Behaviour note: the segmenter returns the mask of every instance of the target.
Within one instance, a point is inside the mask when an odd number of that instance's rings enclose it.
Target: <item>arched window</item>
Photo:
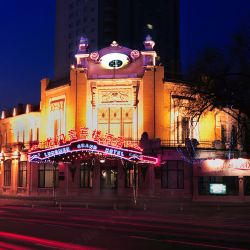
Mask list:
[[[5,160],[4,163],[4,186],[10,186],[11,184],[11,165],[12,161],[9,159],[7,160]]]
[[[21,161],[20,163],[19,161],[18,172],[18,187],[26,187],[27,185],[27,161]]]

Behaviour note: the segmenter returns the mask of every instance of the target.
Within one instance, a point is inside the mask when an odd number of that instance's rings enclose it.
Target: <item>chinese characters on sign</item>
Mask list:
[[[98,143],[103,144],[108,146],[112,146],[120,148],[126,147],[128,148],[132,148],[139,151],[143,151],[144,150],[135,143],[126,141],[125,142],[125,138],[121,136],[117,137],[116,138],[113,134],[107,133],[103,135],[100,130],[94,129],[91,134],[89,128],[83,127],[81,127],[79,131],[73,130],[73,129],[68,132],[68,135],[69,141],[74,141],[84,139],[82,140],[90,139]],[[66,138],[65,134],[60,134],[54,138],[50,137],[45,142],[45,148],[49,148],[66,144]],[[31,149],[31,151],[37,149],[39,145],[34,145]]]

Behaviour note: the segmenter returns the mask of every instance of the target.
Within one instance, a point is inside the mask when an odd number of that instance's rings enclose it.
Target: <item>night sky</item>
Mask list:
[[[0,30],[0,54],[1,58],[0,77],[0,108],[12,107],[19,103],[39,103],[40,97],[40,79],[49,76],[53,76],[54,60],[53,56],[54,50],[54,31],[55,5],[53,0],[44,0],[40,1],[30,0],[14,0],[10,1],[1,1]]]
[[[1,63],[0,72],[1,76],[0,81],[0,109],[11,108],[18,103],[39,103],[40,97],[40,80],[45,77],[53,78],[54,56],[54,33],[55,5],[54,0],[44,0],[40,1],[28,0],[14,0],[10,1],[2,1],[1,5],[0,26],[1,30],[0,35],[0,47]],[[181,42],[182,66],[184,70],[187,68],[188,63],[193,61],[197,54],[201,52],[203,48],[210,46],[223,48],[228,46],[232,34],[245,22],[250,20],[250,0],[242,0],[233,1],[226,0],[181,0]]]

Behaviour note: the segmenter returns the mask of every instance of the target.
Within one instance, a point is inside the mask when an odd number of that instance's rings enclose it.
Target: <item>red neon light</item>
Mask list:
[[[49,147],[58,146],[62,144],[66,143],[66,138],[64,134],[62,134],[58,135],[56,138],[52,138],[52,137],[46,139],[45,143],[46,147]]]
[[[103,143],[107,145],[112,145],[114,143],[115,139],[114,135],[112,134],[106,133],[104,139]]]
[[[101,131],[96,129],[94,131],[93,129],[92,135],[92,139],[97,142],[99,142],[101,138]]]
[[[119,147],[123,147],[125,142],[125,138],[123,137],[118,137],[116,141],[116,145],[115,146]]]
[[[143,150],[140,146],[135,143],[129,142],[125,145],[125,138],[121,136],[116,138],[113,134],[109,133],[106,133],[103,138],[101,135],[102,134],[100,130],[95,129],[92,133],[92,140],[93,140],[99,143],[120,148],[123,148],[124,146],[128,148],[132,148],[140,151],[144,151]],[[75,130],[71,129],[68,133],[69,139],[70,141],[74,141],[80,139],[88,139],[89,133],[89,128],[85,127],[81,127],[79,131],[79,133]],[[61,134],[55,138],[49,137],[45,142],[46,148],[54,147],[55,146],[59,146],[66,143],[66,138],[64,134]],[[32,150],[38,149],[36,148],[32,148]]]
[[[79,137],[82,139],[87,139],[89,133],[89,129],[85,127],[83,129],[81,126],[79,133]]]
[[[77,140],[78,139],[76,130],[70,130],[68,133],[70,140],[70,141],[75,140]]]

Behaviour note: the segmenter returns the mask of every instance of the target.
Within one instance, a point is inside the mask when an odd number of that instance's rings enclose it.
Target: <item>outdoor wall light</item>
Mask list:
[[[105,159],[100,159],[100,163],[105,163]]]

